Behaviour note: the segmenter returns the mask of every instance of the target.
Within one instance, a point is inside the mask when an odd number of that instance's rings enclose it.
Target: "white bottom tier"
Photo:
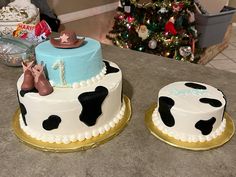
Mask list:
[[[19,79],[17,83],[19,101],[21,110],[20,125],[25,133],[38,140],[51,143],[62,143],[66,144],[72,142],[81,141],[95,137],[111,129],[123,116],[125,109],[125,104],[122,104],[122,75],[120,70],[116,64],[109,62],[111,67],[119,69],[119,72],[107,73],[104,78],[95,83],[92,83],[86,86],[79,88],[58,88],[54,87],[53,93],[47,96],[40,96],[38,93],[32,92],[25,93],[20,90],[23,79],[23,74]]]

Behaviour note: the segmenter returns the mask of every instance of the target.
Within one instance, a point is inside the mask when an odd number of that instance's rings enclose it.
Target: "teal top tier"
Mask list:
[[[93,78],[99,75],[102,71],[104,67],[103,63],[102,58],[101,46],[99,42],[93,39],[89,38],[85,38],[85,44],[78,48],[68,49],[64,49],[56,48],[48,41],[42,43],[37,46],[35,50],[36,56],[36,60],[38,64],[45,64],[45,72],[49,80],[53,86],[60,87],[72,87],[73,85],[88,81]]]

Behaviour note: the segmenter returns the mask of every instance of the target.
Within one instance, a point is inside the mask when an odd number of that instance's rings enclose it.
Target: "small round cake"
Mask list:
[[[153,113],[152,120],[155,126],[165,134],[178,140],[186,142],[199,142],[210,141],[215,138],[221,135],[224,130],[226,125],[226,121],[224,117],[224,113],[226,102],[224,95],[221,91],[213,87],[206,84],[194,82],[183,81],[172,83],[164,87],[159,91],[157,103],[157,107]]]

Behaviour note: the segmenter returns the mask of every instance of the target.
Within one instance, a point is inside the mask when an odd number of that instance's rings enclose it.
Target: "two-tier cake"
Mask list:
[[[62,143],[66,144],[77,141],[81,141],[95,137],[104,133],[115,127],[118,122],[122,119],[126,108],[123,103],[122,88],[122,74],[120,68],[114,63],[103,60],[100,42],[90,38],[77,39],[74,34],[70,32],[62,32],[60,38],[44,42],[38,45],[35,50],[37,63],[36,65],[31,63],[23,65],[24,73],[19,79],[17,83],[18,95],[21,113],[20,116],[20,127],[24,132],[35,139],[50,143]],[[44,73],[41,71],[43,66]],[[34,80],[33,85],[30,81]],[[29,76],[31,72],[33,77]]]

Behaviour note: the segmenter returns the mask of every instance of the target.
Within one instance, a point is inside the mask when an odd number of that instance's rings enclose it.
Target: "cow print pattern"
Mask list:
[[[110,66],[110,63],[106,61],[102,61],[105,63],[106,69],[106,74],[105,75],[112,73],[116,73],[119,72],[119,69],[114,67]]]
[[[20,94],[22,98],[23,96],[24,98],[25,94],[30,93],[38,93],[38,90],[35,88],[32,89],[27,91],[23,90],[20,90]]]
[[[216,118],[214,117],[210,118],[212,119],[206,120],[202,120],[198,121],[195,125],[196,128],[200,130],[203,135],[207,135],[211,133],[213,128],[214,123],[216,122]]]
[[[49,119],[44,120],[42,124],[43,128],[48,131],[53,130],[58,128],[61,122],[61,118],[59,116],[55,115],[52,115],[47,118]]]
[[[78,99],[82,106],[82,111],[79,117],[80,117],[80,120],[88,126],[92,126],[95,125],[98,118],[102,113],[102,104],[108,94],[108,89],[102,86],[99,86],[95,88],[95,91],[91,92],[87,92],[83,93],[78,96]]]
[[[27,111],[25,107],[22,103],[19,102],[21,114],[23,119],[23,121],[25,125],[26,127],[27,125],[26,118],[25,117],[27,113]]]
[[[219,89],[216,90],[220,91],[223,95],[223,97],[225,101],[224,111],[223,112],[221,121],[223,121],[224,117],[224,113],[227,105],[227,100],[225,94],[223,93],[224,92]]]
[[[171,113],[171,109],[174,105],[175,104],[174,100],[168,97],[163,96],[159,98],[159,106],[158,110],[160,114],[161,118],[163,122],[166,126],[171,127],[175,125],[175,120],[172,114]]]
[[[27,113],[27,111],[24,105],[24,104],[21,103],[19,97],[18,90],[17,92],[17,97],[20,109],[23,121],[26,127],[27,125],[26,118],[25,117]]]
[[[201,103],[205,103],[211,105],[213,107],[221,107],[222,105],[222,104],[219,100],[210,98],[202,98],[199,100]]]
[[[208,89],[204,86],[196,83],[194,83],[188,82],[190,83],[185,83],[185,86],[195,89],[198,89],[204,90]]]

